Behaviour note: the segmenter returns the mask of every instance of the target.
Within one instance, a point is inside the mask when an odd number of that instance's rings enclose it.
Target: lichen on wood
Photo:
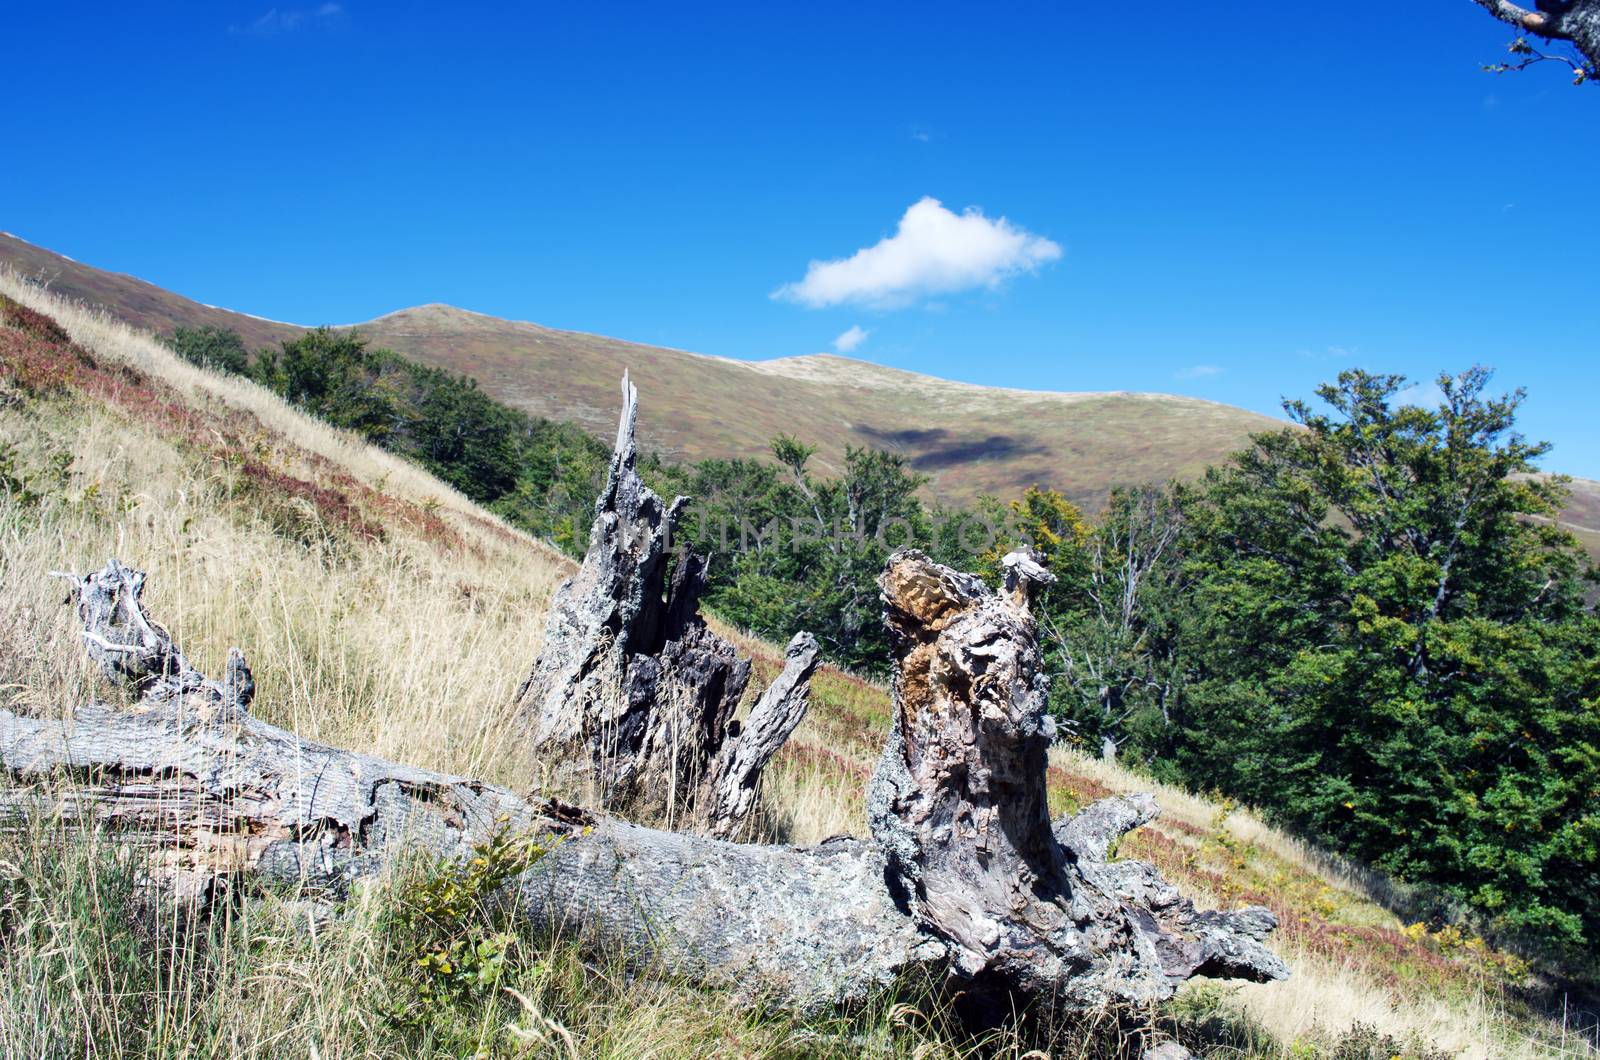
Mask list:
[[[1047,812],[1046,756],[1055,728],[1045,709],[1047,688],[1029,599],[1035,586],[1051,578],[1032,556],[1018,551],[1005,557],[1005,593],[908,549],[892,556],[880,580],[894,661],[894,720],[868,795],[872,834],[887,855],[891,885],[905,895],[911,914],[950,946],[952,980],[976,1003],[1005,1007],[1018,997],[1049,998],[1075,1008],[1164,999],[1183,980],[1197,973],[1266,980],[1286,976],[1286,966],[1261,943],[1276,921],[1266,909],[1200,914],[1148,865],[1106,861],[1111,839],[1155,816],[1149,796],[1099,802],[1075,818],[1053,825]]]

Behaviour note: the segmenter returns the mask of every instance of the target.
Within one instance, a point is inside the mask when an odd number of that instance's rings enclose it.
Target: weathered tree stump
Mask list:
[[[1047,812],[1046,754],[1055,729],[1045,710],[1046,688],[1029,600],[1032,587],[1052,578],[1028,553],[1005,557],[1006,593],[996,594],[976,578],[934,563],[915,550],[895,554],[880,580],[894,657],[895,722],[869,793],[872,834],[887,854],[891,886],[904,895],[912,914],[950,946],[952,975],[972,999],[1006,1006],[1018,996],[1053,999],[1074,1008],[1165,999],[1177,983],[1197,973],[1262,979],[1283,977],[1287,969],[1260,943],[1276,922],[1266,909],[1199,915],[1150,866],[1135,862],[1104,862],[1112,839],[1155,816],[1150,798],[1106,800],[1053,828]]]
[[[785,672],[758,704],[742,734],[733,717],[750,681],[751,663],[707,627],[697,608],[705,583],[705,560],[685,551],[667,582],[673,535],[688,498],[679,497],[667,506],[637,474],[637,392],[625,375],[621,418],[607,482],[597,501],[587,552],[579,572],[558,589],[548,616],[542,653],[518,693],[535,756],[553,771],[556,789],[584,792],[603,808],[633,807],[663,813],[670,826],[708,829],[721,837],[732,834],[751,811],[762,768],[804,716],[808,683],[818,655],[813,637],[793,642]]]
[[[193,699],[200,708],[212,712],[237,712],[247,708],[254,692],[254,679],[240,650],[230,649],[223,682],[212,682],[192,666],[164,628],[150,620],[140,603],[145,575],[112,559],[105,568],[78,580],[73,575],[54,574],[74,579],[74,594],[86,649],[109,681],[125,681],[149,703]]]
[[[205,894],[218,878],[264,879],[336,899],[355,880],[380,874],[410,849],[459,859],[502,827],[563,840],[510,884],[507,894],[533,926],[572,934],[591,950],[801,1011],[857,1002],[905,975],[921,975],[1010,1012],[1039,1002],[1077,1007],[1165,998],[1191,974],[1281,979],[1287,970],[1261,943],[1274,921],[1266,910],[1198,913],[1147,864],[1103,860],[1113,838],[1154,815],[1149,798],[1111,798],[1051,827],[1044,809],[1044,748],[1048,737],[1024,578],[1009,598],[913,552],[894,556],[882,580],[896,650],[896,717],[871,798],[873,841],[842,839],[807,848],[749,845],[638,826],[545,799],[525,799],[503,788],[311,743],[248,714],[248,669],[238,651],[230,653],[230,679],[216,683],[197,673],[138,603],[144,576],[116,563],[75,583],[89,653],[142,696],[130,709],[84,705],[66,722],[0,712],[0,812],[55,813],[71,824],[105,827],[150,851],[149,867]]]

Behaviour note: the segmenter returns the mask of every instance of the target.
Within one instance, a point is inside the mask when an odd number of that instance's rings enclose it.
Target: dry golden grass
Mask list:
[[[537,652],[545,607],[569,563],[412,466],[298,413],[252,383],[190,367],[147,337],[0,273],[0,292],[50,314],[103,363],[133,368],[176,394],[212,428],[174,433],[137,408],[71,393],[45,400],[0,397],[0,450],[41,499],[28,502],[0,487],[0,706],[38,713],[62,712],[106,690],[84,664],[61,586],[45,572],[94,568],[113,555],[150,572],[148,603],[201,668],[216,673],[230,644],[244,648],[258,677],[255,711],[312,739],[525,788],[533,777],[512,730],[511,694]],[[374,894],[365,894],[333,925],[316,928],[293,903],[258,907],[249,956],[223,961],[205,998],[181,975],[170,979],[167,1055],[381,1055],[386,1039],[370,997],[381,964]],[[972,1045],[908,1029],[887,1013],[832,1031],[768,1020],[678,986],[631,982],[558,953],[517,981],[528,1003],[512,1005],[512,1018],[530,1037],[508,1055],[566,1055],[562,1037],[539,1020],[553,1020],[574,1035],[580,1055],[959,1055]],[[1249,1055],[1322,1056],[1305,1050],[1360,1021],[1399,1038],[1433,1042],[1467,1058],[1548,1056],[1552,1028],[1503,1013],[1493,991],[1395,991],[1362,960],[1339,961],[1295,938],[1282,943],[1296,975],[1288,983],[1209,990],[1214,1010],[1265,1030],[1274,1042]],[[829,672],[817,679],[814,710],[768,776],[760,830],[766,837],[801,843],[864,830],[863,793],[887,713],[884,688]],[[1402,923],[1373,900],[1370,884],[1250,815],[1064,751],[1051,764],[1078,789],[1154,790],[1180,846],[1204,863],[1220,833],[1260,877],[1314,882],[1344,924],[1396,929]],[[267,497],[230,454],[242,444],[253,462],[296,480],[343,490],[377,519],[390,501],[405,508],[376,541],[331,518],[313,496]],[[112,1036],[122,1012],[79,990],[84,1026]],[[19,987],[0,994],[0,1023],[36,1013]],[[780,650],[738,637],[771,677]],[[108,1040],[78,1051],[92,1055],[155,1055]],[[61,917],[53,951],[84,943]],[[31,1055],[20,1032],[0,1042],[11,1055]],[[81,851],[83,872],[102,862]]]
[[[514,783],[526,776],[526,765],[508,752],[511,694],[536,653],[548,597],[571,566],[562,556],[498,521],[417,468],[296,412],[255,384],[193,368],[153,341],[92,313],[73,309],[0,274],[0,292],[47,311],[101,359],[135,368],[183,394],[196,408],[247,412],[266,428],[256,458],[282,471],[314,478],[319,457],[379,492],[436,512],[462,541],[447,548],[393,524],[383,541],[357,540],[322,522],[314,505],[299,499],[294,526],[263,514],[236,467],[164,437],[125,411],[86,400],[0,410],[0,440],[15,447],[19,464],[37,476],[53,469],[56,500],[33,526],[11,525],[0,539],[0,584],[6,585],[0,635],[35,650],[9,655],[0,678],[10,702],[35,710],[63,710],[87,697],[92,687],[51,570],[88,570],[116,555],[149,571],[148,602],[202,669],[217,672],[230,644],[245,649],[262,691],[257,712],[310,738],[441,769]]]

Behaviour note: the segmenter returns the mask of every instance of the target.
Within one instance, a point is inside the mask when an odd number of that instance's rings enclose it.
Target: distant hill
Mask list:
[[[772,437],[783,431],[820,447],[815,461],[822,470],[837,470],[848,444],[898,451],[930,479],[930,494],[956,503],[986,492],[1009,496],[1032,484],[1055,486],[1081,503],[1096,506],[1112,485],[1194,474],[1243,445],[1251,433],[1277,425],[1268,417],[1218,403],[1161,394],[1028,392],[956,383],[826,354],[750,363],[503,320],[437,304],[401,310],[356,326],[370,339],[420,361],[470,374],[493,396],[540,415],[582,423],[604,439],[614,430],[618,380],[626,366],[649,399],[643,403],[642,441],[666,456],[685,459],[764,455]],[[293,337],[304,329],[198,303],[127,275],[95,269],[8,235],[0,235],[0,262],[68,297],[98,305],[135,326],[163,333],[175,326],[213,325],[237,329],[251,348]]]
[[[130,325],[158,333],[170,332],[174,326],[214,326],[235,329],[252,349],[298,335],[305,329],[206,305],[168,291],[132,276],[94,268],[0,231],[0,265],[9,266],[27,280],[46,287],[69,298],[99,306]]]
[[[606,440],[614,429],[618,379],[627,367],[648,399],[642,405],[641,437],[646,446],[678,459],[764,456],[771,437],[786,432],[819,447],[816,462],[822,470],[837,470],[847,444],[898,451],[930,478],[929,491],[938,500],[963,503],[984,492],[1008,497],[1033,484],[1053,486],[1087,507],[1096,508],[1112,485],[1191,476],[1246,444],[1250,433],[1281,426],[1281,421],[1225,404],[1163,394],[1120,392],[1060,393],[968,385],[827,354],[745,362],[505,320],[443,305],[428,305],[394,312],[355,327],[374,342],[426,363],[469,374],[491,395],[541,416],[578,422]],[[0,233],[0,262],[68,297],[96,305],[137,327],[165,333],[175,326],[213,325],[237,330],[251,348],[295,337],[306,329],[200,303],[130,276],[96,269],[9,235]],[[1600,556],[1600,483],[1576,479],[1569,515],[1592,552]]]
[[[667,454],[689,458],[760,455],[781,431],[819,446],[817,461],[825,470],[839,467],[846,445],[878,447],[904,453],[915,468],[928,476],[935,497],[962,502],[984,491],[1009,496],[1032,484],[1054,485],[1083,503],[1097,504],[1112,485],[1195,473],[1245,443],[1249,433],[1274,426],[1273,420],[1226,405],[1155,394],[1026,392],[961,384],[845,358],[820,355],[756,362],[718,358],[502,320],[436,304],[390,314],[360,326],[373,340],[419,359],[473,375],[487,391],[540,415],[578,420],[600,433],[613,427],[618,377],[627,366],[650,401],[644,405],[643,434]]]
[[[1600,482],[1574,477],[1569,484],[1572,492],[1571,498],[1563,514],[1563,524],[1577,536],[1591,555],[1600,563]]]

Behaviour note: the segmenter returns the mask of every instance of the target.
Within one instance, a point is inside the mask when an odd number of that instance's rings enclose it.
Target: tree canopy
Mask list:
[[[1230,464],[1170,493],[1182,515],[1175,614],[1157,593],[1142,604],[1144,627],[1162,631],[1142,645],[1144,667],[1154,669],[1166,651],[1181,661],[1177,698],[1163,702],[1164,723],[1132,732],[1139,756],[1160,774],[1252,802],[1309,837],[1475,908],[1501,930],[1576,953],[1600,936],[1600,624],[1583,598],[1593,576],[1574,540],[1553,522],[1565,494],[1561,480],[1534,475],[1545,445],[1529,443],[1513,430],[1520,393],[1490,397],[1486,370],[1438,379],[1443,401],[1432,410],[1399,402],[1403,378],[1352,371],[1319,390],[1326,412],[1296,401],[1285,406],[1300,427],[1262,435]]]

